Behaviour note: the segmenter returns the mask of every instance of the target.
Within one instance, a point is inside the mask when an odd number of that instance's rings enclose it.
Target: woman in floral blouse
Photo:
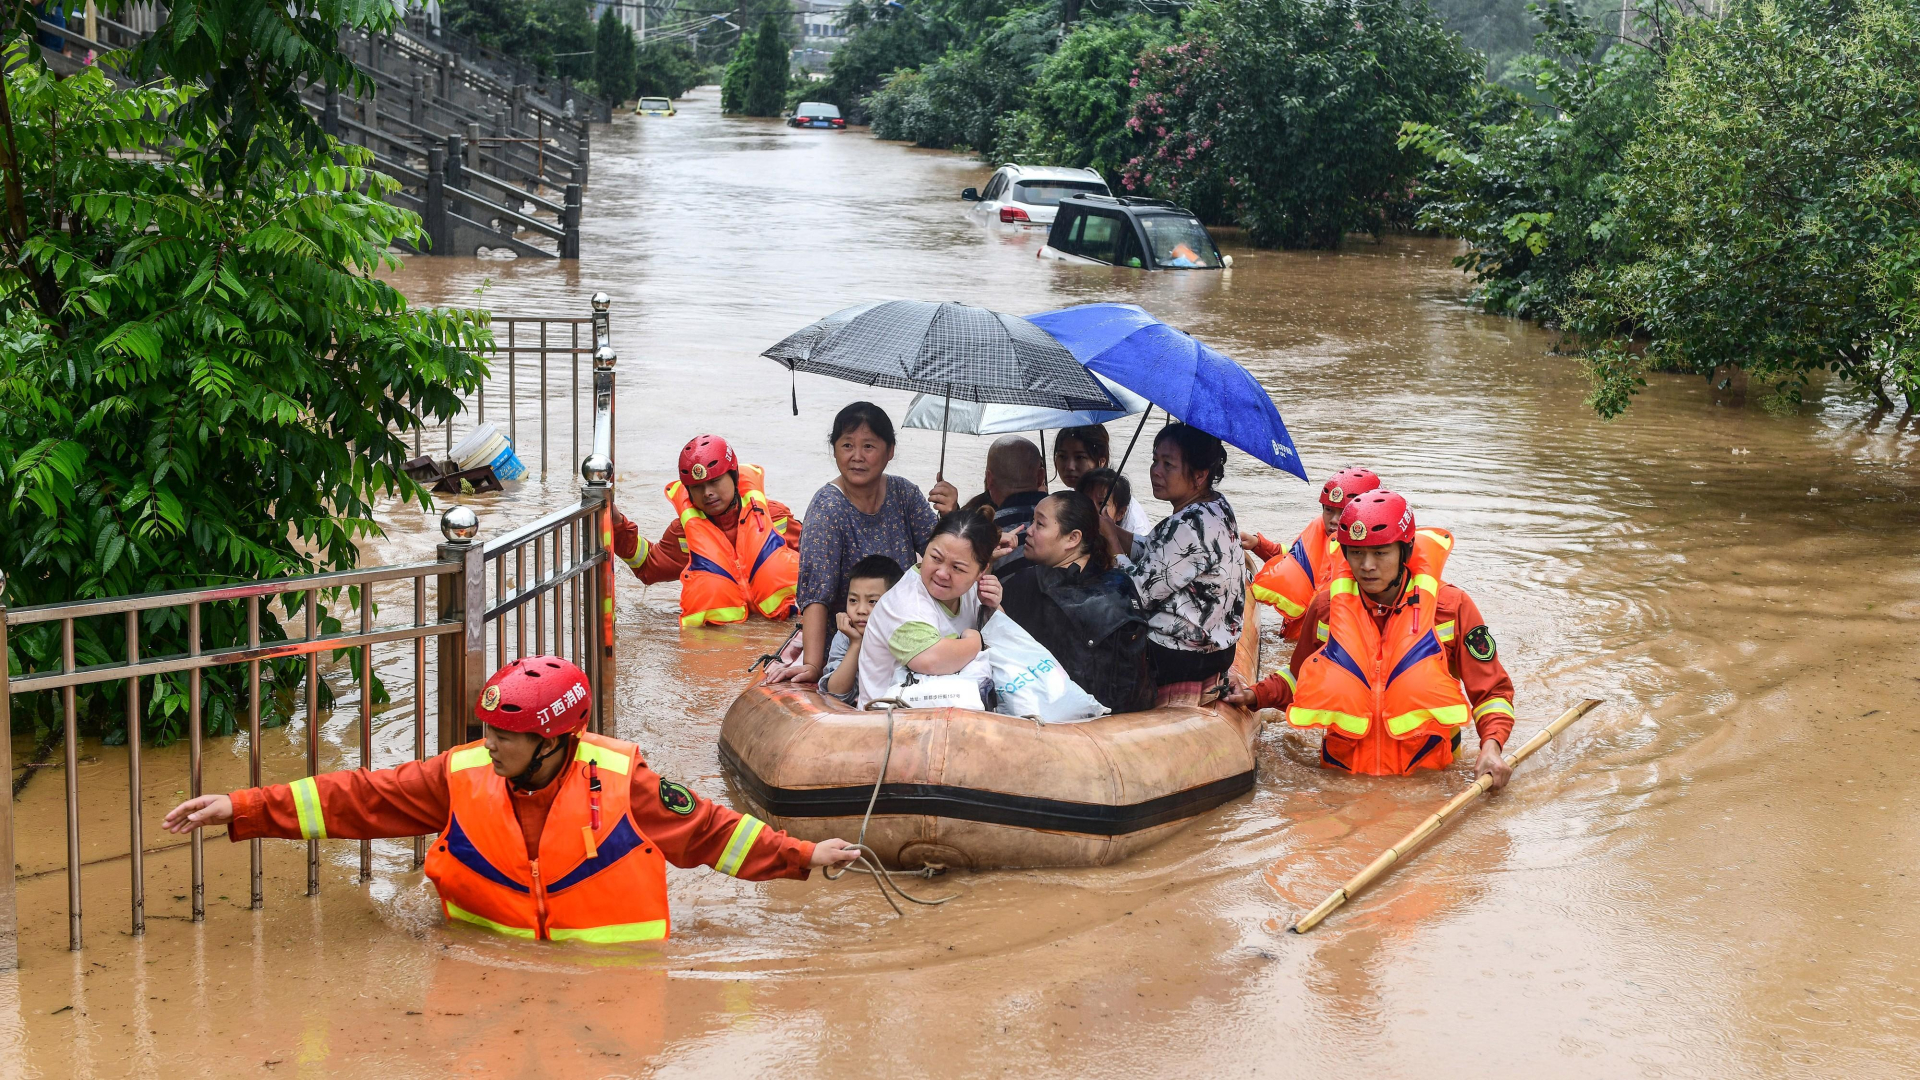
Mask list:
[[[1187,424],[1170,424],[1156,435],[1150,475],[1154,497],[1170,502],[1174,511],[1145,535],[1136,537],[1111,526],[1116,551],[1131,551],[1132,567],[1128,570],[1148,614],[1150,651],[1160,689],[1157,704],[1196,704],[1217,696],[1222,676],[1232,664],[1244,619],[1246,572],[1233,509],[1215,487],[1224,475],[1225,451],[1220,440]]]

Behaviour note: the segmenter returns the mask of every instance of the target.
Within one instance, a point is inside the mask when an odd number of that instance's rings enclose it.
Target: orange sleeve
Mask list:
[[[1442,622],[1452,619],[1457,629],[1445,648],[1450,669],[1461,682],[1474,713],[1479,738],[1506,745],[1514,725],[1512,681],[1500,660],[1493,637],[1474,601],[1458,587],[1444,585],[1436,618]],[[1487,660],[1480,659],[1466,646],[1469,634],[1486,643]]]
[[[789,507],[778,501],[768,500],[768,510],[776,529],[781,532],[788,547],[797,551],[799,546],[803,522],[793,515]]]
[[[370,839],[416,836],[440,832],[448,817],[450,798],[444,754],[421,761],[405,762],[393,769],[344,771],[313,776],[311,786],[304,781],[231,792],[234,814],[228,837],[235,841],[256,838],[325,838]]]
[[[1286,554],[1288,547],[1279,542],[1270,540],[1262,534],[1256,534],[1257,542],[1251,553],[1264,564],[1279,556]]]
[[[1326,620],[1330,605],[1328,594],[1324,590],[1318,591],[1297,620],[1289,620],[1289,624],[1296,624],[1302,628],[1285,673],[1278,670],[1254,686],[1256,697],[1256,709],[1280,709],[1290,704],[1298,674],[1306,660],[1319,650],[1322,644],[1317,635],[1304,629]]]
[[[680,868],[708,865],[744,880],[804,879],[809,876],[814,843],[793,838],[753,818],[748,818],[691,791],[692,808],[683,814],[671,808],[664,793],[666,781],[642,762],[631,777],[630,808],[644,835],[658,845],[665,858]],[[743,851],[733,850],[736,839],[747,844]]]
[[[677,579],[689,561],[684,538],[684,528],[677,518],[670,522],[658,541],[648,543],[641,538],[638,526],[623,517],[616,520],[615,529],[614,552],[644,584],[655,584]]]

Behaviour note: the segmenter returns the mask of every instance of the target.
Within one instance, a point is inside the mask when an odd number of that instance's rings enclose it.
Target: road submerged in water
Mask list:
[[[405,840],[377,843],[374,881],[357,884],[357,844],[327,843],[319,899],[304,894],[304,844],[268,841],[266,910],[248,911],[246,847],[210,838],[207,921],[186,920],[187,858],[157,824],[185,785],[182,747],[147,753],[148,934],[126,935],[124,752],[88,744],[82,757],[89,947],[67,953],[59,766],[29,786],[18,807],[22,970],[0,977],[0,1076],[1096,1076],[1747,1077],[1904,1075],[1920,1057],[1920,846],[1915,834],[1920,608],[1914,433],[1832,389],[1792,417],[1714,407],[1703,380],[1656,376],[1625,419],[1603,424],[1584,407],[1582,373],[1535,326],[1473,312],[1446,241],[1354,239],[1340,254],[1255,251],[1230,243],[1232,273],[1144,273],[1036,260],[1042,236],[973,223],[955,196],[987,171],[965,157],[720,116],[710,87],[668,119],[622,118],[597,138],[580,264],[415,258],[393,278],[416,303],[484,304],[503,314],[581,314],[592,290],[611,293],[620,378],[619,501],[648,531],[664,527],[674,453],[693,433],[722,432],[797,511],[833,472],[825,434],[833,411],[862,391],[814,376],[790,386],[758,351],[824,312],[874,297],[953,299],[1021,313],[1098,300],[1136,302],[1242,360],[1274,392],[1313,476],[1366,463],[1459,541],[1447,575],[1477,597],[1516,681],[1520,739],[1584,696],[1608,700],[1483,804],[1307,937],[1285,934],[1287,924],[1466,783],[1466,768],[1406,780],[1352,778],[1318,769],[1317,739],[1267,726],[1256,790],[1120,867],[949,875],[956,902],[895,917],[866,881],[744,884],[701,869],[670,874],[675,938],[627,953],[534,946],[448,930]],[[666,775],[737,803],[719,769],[716,732],[750,659],[784,636],[772,625],[680,632],[675,591],[623,581],[619,601],[620,733]],[[1292,536],[1314,511],[1313,489],[1235,454],[1223,487],[1245,526]],[[569,498],[575,483],[560,469],[549,482],[475,500],[490,528]],[[370,562],[421,558],[438,538],[431,519],[400,508]],[[322,767],[354,765],[357,700],[343,678]],[[410,755],[410,703],[399,690],[374,739],[381,763]],[[925,487],[934,472],[938,434],[905,431],[894,469]],[[238,785],[247,755],[244,739],[209,742],[208,790]],[[263,735],[271,778],[299,775],[301,723]],[[987,441],[955,437],[948,475],[977,476]],[[870,392],[899,417],[906,395]]]

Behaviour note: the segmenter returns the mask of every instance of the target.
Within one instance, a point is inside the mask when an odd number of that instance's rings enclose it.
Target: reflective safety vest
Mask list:
[[[1315,627],[1324,644],[1301,666],[1287,720],[1295,727],[1328,727],[1353,739],[1365,736],[1373,723],[1383,723],[1389,736],[1402,741],[1436,735],[1448,740],[1472,718],[1463,688],[1448,668],[1442,639],[1452,637],[1453,626],[1436,625],[1435,615],[1443,568],[1453,539],[1445,530],[1422,530],[1410,557],[1403,603],[1389,616],[1382,632],[1344,558],[1330,560],[1329,619]]]
[[[683,483],[677,479],[666,487],[665,494],[677,512],[685,534],[690,560],[681,575],[682,627],[741,622],[749,618],[749,606],[768,619],[784,619],[792,612],[799,567],[799,555],[785,544],[786,520],[774,521],[763,489],[764,471],[758,466],[741,464],[738,470],[739,511],[733,539],[692,504]]]
[[[1284,640],[1297,641],[1304,628],[1298,621],[1320,585],[1329,579],[1328,567],[1334,562],[1341,562],[1339,540],[1325,531],[1321,521],[1317,518],[1308,524],[1288,551],[1268,561],[1256,575],[1250,586],[1255,599],[1273,606],[1285,616]],[[1435,528],[1416,529],[1414,556],[1424,555],[1436,565],[1443,565],[1453,545],[1453,538],[1448,530]]]
[[[446,755],[451,802],[448,820],[426,859],[425,871],[439,892],[447,918],[520,938],[620,942],[663,939],[669,930],[664,856],[642,833],[629,811],[630,777],[640,758],[635,744],[581,732],[573,760],[553,782],[559,786],[541,834],[538,860],[528,860],[526,842],[511,803],[507,780],[495,774],[483,742],[466,743]],[[590,774],[601,777],[599,829],[592,827]]]
[[[1255,576],[1250,586],[1254,598],[1279,610],[1285,618],[1284,635],[1287,640],[1295,640],[1301,635],[1298,620],[1311,600],[1320,582],[1325,580],[1327,562],[1340,551],[1340,544],[1325,528],[1321,519],[1316,517],[1303,530],[1289,550],[1268,561]]]

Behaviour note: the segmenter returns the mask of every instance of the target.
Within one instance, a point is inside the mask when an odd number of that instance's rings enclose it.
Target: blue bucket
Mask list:
[[[517,455],[509,439],[505,446],[490,464],[500,481],[516,481],[522,479],[528,471]]]

